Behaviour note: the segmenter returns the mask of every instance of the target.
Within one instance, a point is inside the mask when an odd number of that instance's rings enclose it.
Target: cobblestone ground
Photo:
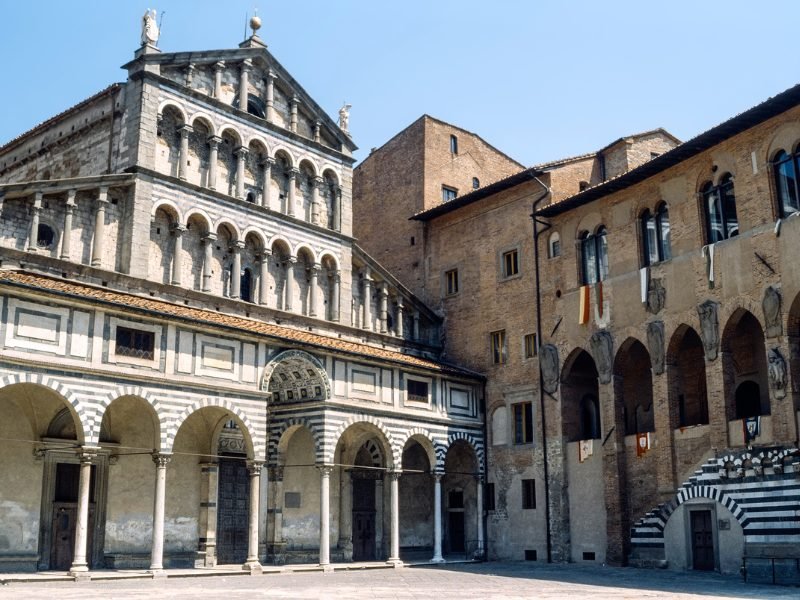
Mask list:
[[[486,563],[475,565],[458,565],[435,567],[412,567],[400,569],[341,571],[330,573],[282,573],[257,576],[230,576],[102,581],[87,582],[11,583],[0,587],[0,598],[72,600],[139,598],[179,600],[201,598],[221,598],[235,600],[248,598],[358,600],[362,599],[419,598],[442,600],[452,599],[463,600],[593,598],[648,598],[772,598],[797,600],[800,596],[800,588],[745,584],[738,578],[692,572],[682,573],[663,571],[558,565],[532,565],[528,563]]]

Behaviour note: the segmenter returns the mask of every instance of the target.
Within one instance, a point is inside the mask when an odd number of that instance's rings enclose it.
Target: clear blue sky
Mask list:
[[[4,25],[0,43],[0,144],[125,76],[119,66],[130,60],[139,44],[141,14],[150,6],[164,13],[160,46],[164,52],[235,47],[243,38],[245,15],[257,6],[264,23],[260,33],[274,55],[333,118],[344,100],[352,104],[350,127],[361,159],[425,112],[472,131],[526,165],[595,150],[626,134],[662,126],[684,140],[799,82],[797,31],[800,20],[800,2],[783,0],[761,3],[732,0],[611,1],[457,0],[294,0],[147,0],[67,2],[54,0],[2,2]]]

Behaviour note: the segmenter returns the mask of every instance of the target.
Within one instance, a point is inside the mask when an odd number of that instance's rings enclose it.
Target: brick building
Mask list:
[[[76,578],[102,567],[141,567],[157,573],[164,567],[239,564],[256,573],[261,563],[399,560],[410,554],[439,561],[447,551],[483,553],[483,529],[480,480],[484,470],[482,377],[439,360],[441,319],[374,259],[355,246],[352,234],[352,150],[345,108],[336,124],[278,62],[255,33],[236,49],[161,53],[154,18],[146,14],[141,46],[126,66],[126,78],[0,147],[0,299],[3,313],[0,360],[0,570],[69,570]],[[443,539],[441,498],[461,503]]]

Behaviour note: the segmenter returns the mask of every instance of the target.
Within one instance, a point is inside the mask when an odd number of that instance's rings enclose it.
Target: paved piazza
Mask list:
[[[737,578],[693,572],[676,572],[563,565],[552,566],[523,563],[485,563],[477,565],[457,565],[436,568],[418,567],[391,569],[269,574],[258,577],[234,576],[171,578],[163,580],[135,579],[88,582],[9,583],[0,587],[0,598],[29,599],[56,598],[60,600],[79,599],[157,598],[166,599],[224,598],[230,600],[249,598],[309,598],[347,600],[352,599],[415,598],[480,600],[526,598],[548,599],[553,598],[772,598],[797,600],[799,593],[798,588],[745,584]]]

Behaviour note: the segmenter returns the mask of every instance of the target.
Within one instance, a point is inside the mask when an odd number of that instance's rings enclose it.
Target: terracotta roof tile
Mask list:
[[[157,313],[166,317],[175,317],[195,322],[233,328],[244,332],[361,356],[367,358],[384,360],[424,369],[461,376],[481,377],[476,373],[444,363],[405,354],[395,351],[251,319],[172,303],[162,300],[115,291],[104,288],[21,271],[7,270],[0,272],[0,283],[35,289],[87,300],[94,300],[119,306]]]

